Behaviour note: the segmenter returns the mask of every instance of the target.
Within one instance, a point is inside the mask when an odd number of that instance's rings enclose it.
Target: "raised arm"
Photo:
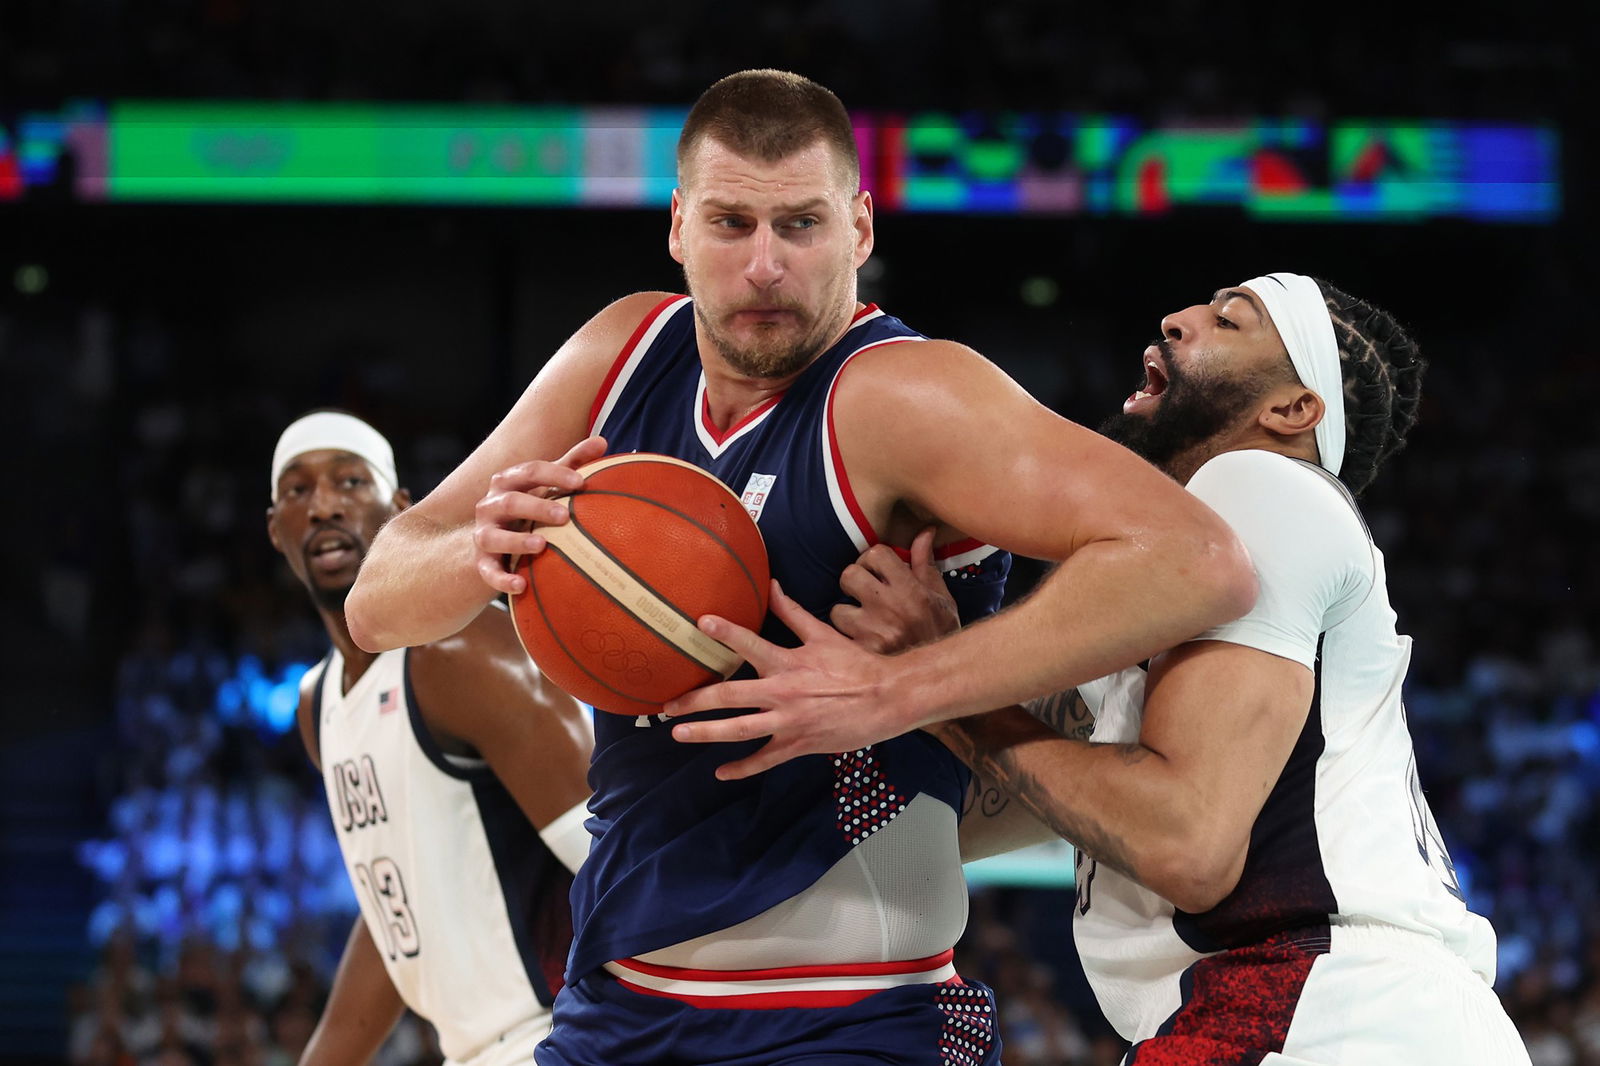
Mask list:
[[[604,442],[585,442],[590,406],[610,367],[641,320],[667,293],[639,293],[613,303],[585,324],[555,354],[488,438],[429,495],[388,522],[376,537],[346,603],[347,622],[355,642],[370,652],[424,644],[459,631],[499,592],[513,591],[514,576],[504,573],[501,556],[543,549],[542,539],[521,532],[528,521],[564,522],[565,509],[544,497],[582,485],[572,468],[600,456]],[[491,530],[474,537],[475,523]]]
[[[1049,411],[977,353],[945,341],[866,352],[842,378],[836,416],[840,446],[856,492],[882,513],[897,503],[1020,554],[1061,561],[1026,601],[935,643],[886,659],[823,635],[816,648],[759,650],[721,619],[708,619],[704,629],[756,663],[763,679],[712,685],[668,706],[674,715],[723,706],[768,708],[767,713],[676,726],[673,735],[691,743],[774,736],[770,746],[728,770],[739,777],[800,754],[853,749],[927,724],[1064,690],[1149,657],[1245,612],[1255,600],[1255,581],[1248,555],[1227,525],[1198,499],[1126,449]]]

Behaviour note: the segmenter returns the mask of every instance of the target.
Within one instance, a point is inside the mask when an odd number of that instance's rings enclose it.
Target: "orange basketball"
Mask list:
[[[699,616],[714,613],[751,629],[759,629],[768,605],[769,565],[760,531],[739,500],[718,478],[686,462],[657,454],[635,453],[607,457],[580,468],[586,487],[568,498],[569,523],[537,527],[550,545],[537,555],[522,557],[516,570],[527,578],[527,591],[512,597],[513,618],[525,649],[550,681],[595,709],[626,715],[657,714],[661,704],[705,683],[732,675],[742,661],[730,649],[697,630]]]

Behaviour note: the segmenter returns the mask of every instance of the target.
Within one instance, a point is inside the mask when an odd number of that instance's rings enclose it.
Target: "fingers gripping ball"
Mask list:
[[[697,630],[696,619],[711,612],[757,631],[766,613],[770,568],[760,531],[739,500],[720,480],[691,464],[656,454],[636,453],[606,457],[580,468],[586,486],[568,499],[569,523],[538,527],[548,549],[518,561],[517,569],[527,580],[527,590],[512,599],[513,618],[525,649],[552,683],[597,709],[624,715],[657,714],[661,704],[703,684],[731,675],[742,662],[734,652]]]

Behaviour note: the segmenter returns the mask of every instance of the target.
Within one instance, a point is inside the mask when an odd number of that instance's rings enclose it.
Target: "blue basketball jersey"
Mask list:
[[[851,850],[887,824],[918,794],[928,794],[959,810],[969,774],[937,741],[919,732],[841,756],[804,756],[745,781],[717,782],[713,769],[764,744],[688,745],[671,739],[669,722],[597,712],[595,749],[590,771],[593,848],[573,887],[575,936],[568,974],[573,981],[605,964],[726,928],[765,911],[809,887]],[[831,401],[839,374],[853,356],[868,348],[899,344],[910,359],[922,337],[872,305],[860,311],[842,339],[813,362],[786,391],[723,432],[711,423],[689,297],[665,300],[644,319],[616,361],[592,407],[591,430],[605,436],[612,452],[648,451],[700,465],[728,485],[760,524],[773,573],[788,594],[820,618],[845,599],[838,586],[840,573],[878,538],[857,504],[833,439]],[[1011,557],[970,540],[941,549],[940,566],[967,622],[998,608]],[[769,614],[761,633],[776,644],[795,647],[798,639]]]

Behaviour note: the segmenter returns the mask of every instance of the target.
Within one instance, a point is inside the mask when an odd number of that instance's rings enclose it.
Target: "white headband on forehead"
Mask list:
[[[289,425],[280,436],[273,454],[270,491],[273,499],[277,497],[279,479],[286,468],[300,455],[317,450],[335,450],[351,453],[364,460],[377,481],[383,497],[393,496],[398,483],[392,448],[387,439],[369,424],[351,415],[335,412],[316,412],[302,417]]]
[[[1342,372],[1335,334],[1322,291],[1313,278],[1291,273],[1273,273],[1243,283],[1260,298],[1283,339],[1293,366],[1302,383],[1317,393],[1324,401],[1325,413],[1314,432],[1322,467],[1337,476],[1341,468],[1345,443],[1345,417]]]

